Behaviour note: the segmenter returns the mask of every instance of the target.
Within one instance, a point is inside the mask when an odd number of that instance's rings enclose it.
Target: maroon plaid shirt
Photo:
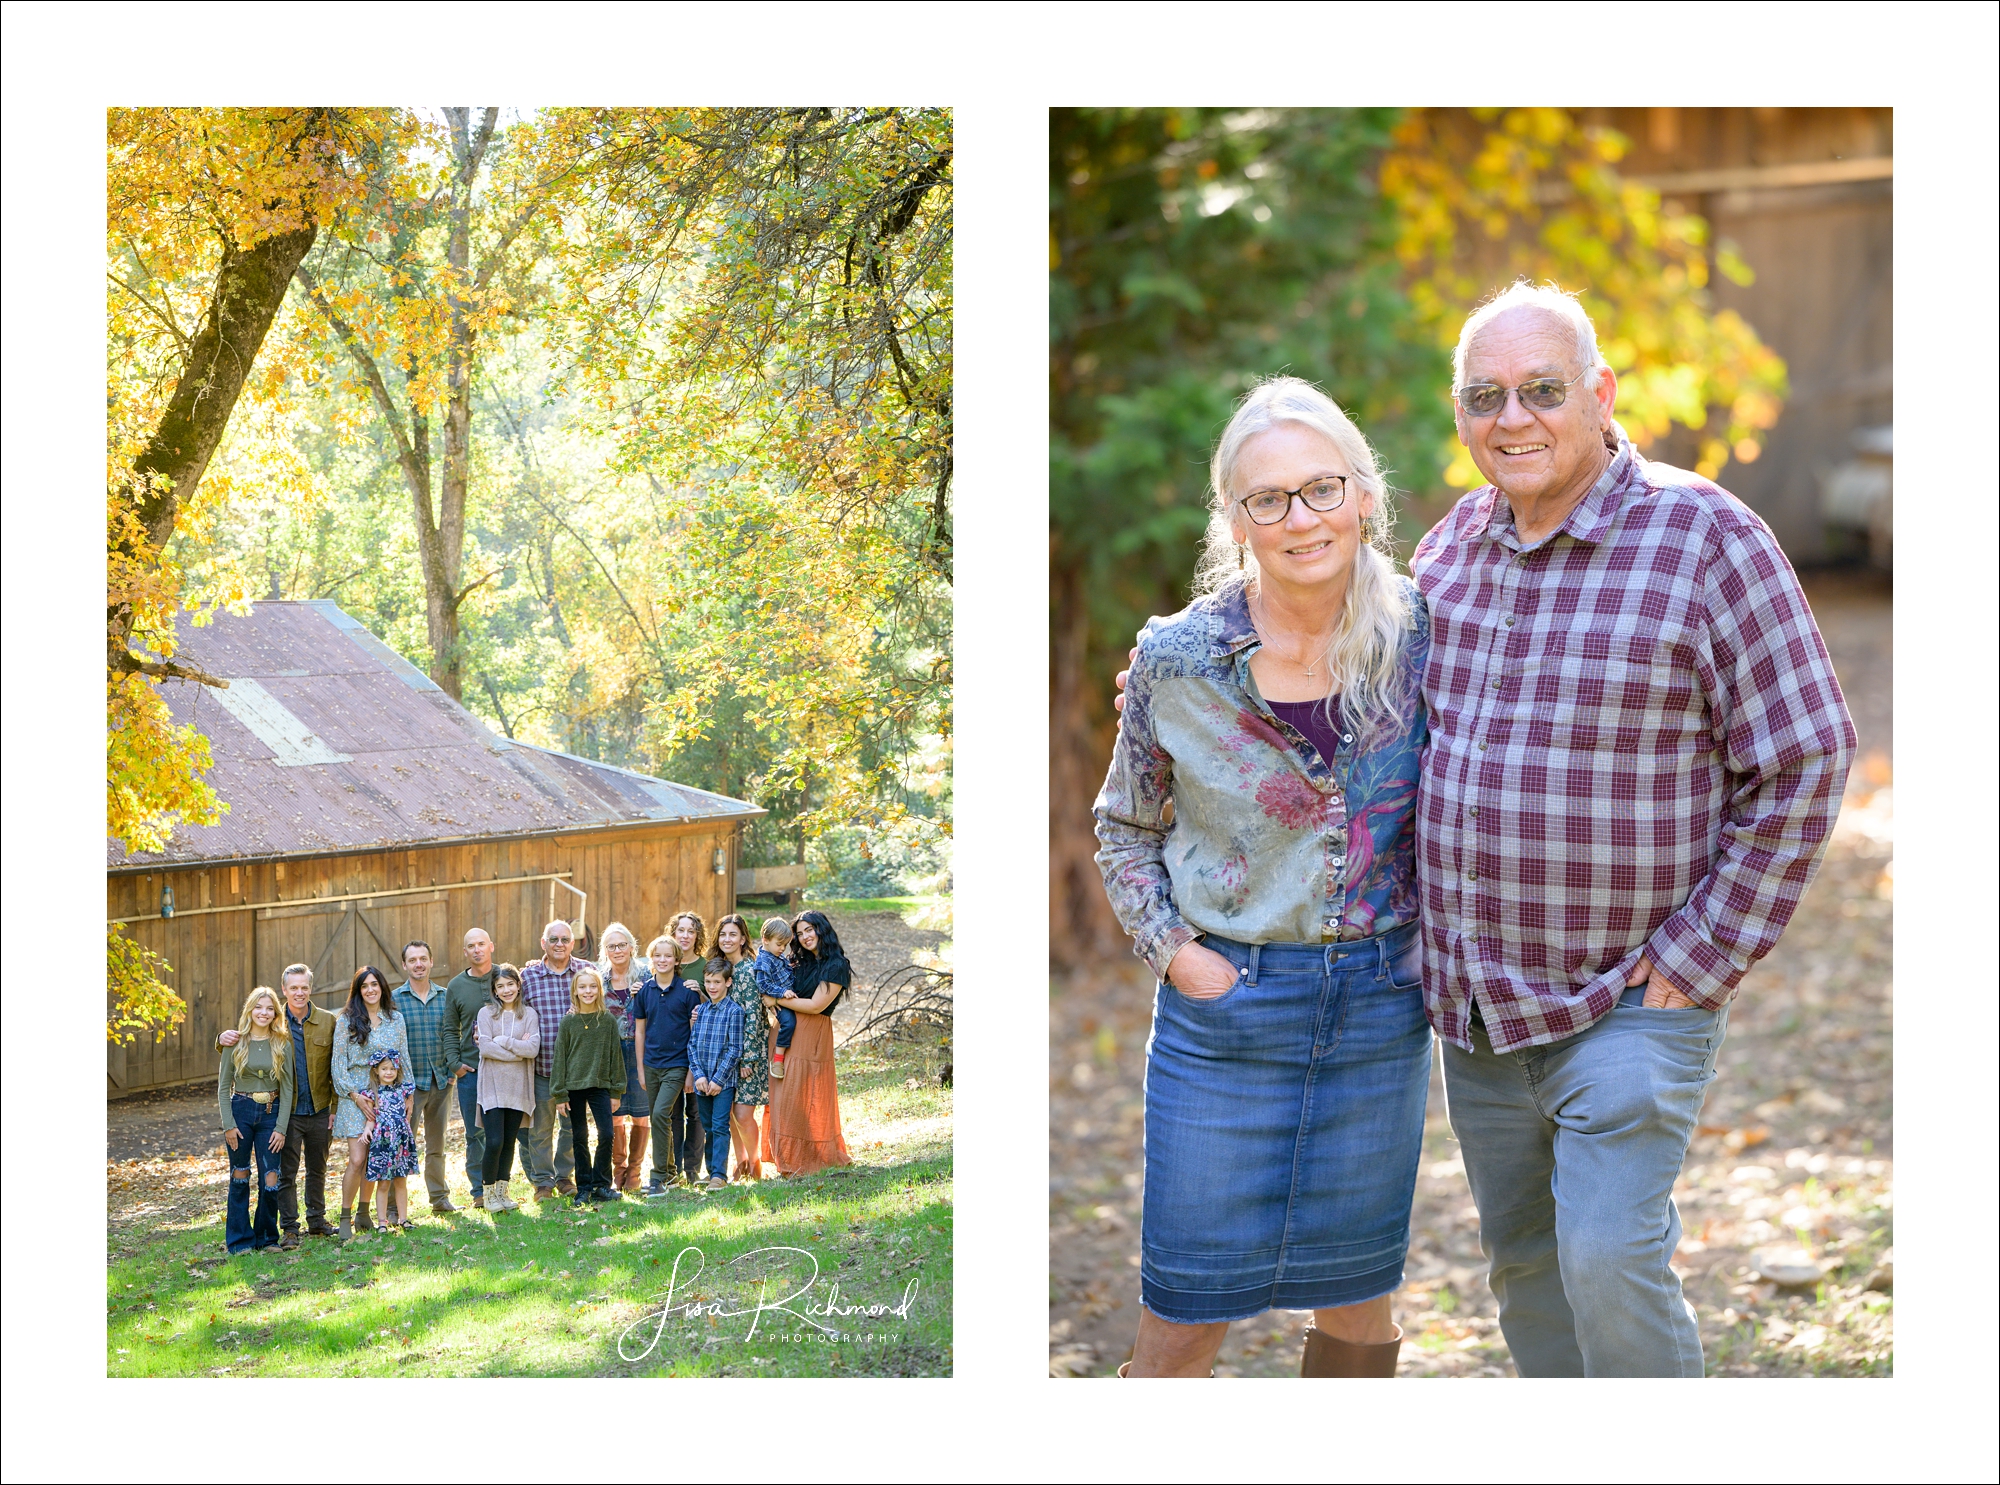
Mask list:
[[[551,969],[543,958],[538,958],[521,967],[523,1000],[536,1011],[541,1031],[541,1046],[534,1063],[534,1075],[546,1078],[551,1076],[557,1031],[563,1018],[571,1012],[570,990],[577,971],[594,965],[572,954],[561,973]]]
[[[1410,566],[1432,614],[1432,642],[1424,686],[1431,721],[1416,813],[1427,1010],[1439,1035],[1469,1050],[1468,1003],[1474,996],[1496,1051],[1552,1042],[1580,1032],[1611,1011],[1642,950],[1665,978],[1706,1008],[1726,1004],[1747,968],[1773,948],[1810,881],[1838,809],[1856,739],[1829,659],[1795,576],[1765,523],[1728,493],[1701,478],[1640,458],[1620,431],[1613,464],[1553,535],[1524,551],[1508,504],[1490,485],[1468,495],[1421,541]]]

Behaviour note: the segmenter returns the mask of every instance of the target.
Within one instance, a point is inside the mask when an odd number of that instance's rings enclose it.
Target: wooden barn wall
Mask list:
[[[1732,241],[1756,274],[1754,283],[1739,286],[1711,273],[1715,304],[1739,312],[1788,363],[1791,394],[1757,461],[1731,461],[1720,481],[1767,520],[1794,563],[1807,564],[1854,555],[1853,537],[1827,528],[1821,514],[1821,479],[1853,455],[1853,432],[1892,421],[1892,264],[1893,182],[1887,178],[1838,184],[1759,186],[1668,194],[1667,199],[1707,217],[1716,239]],[[1631,176],[1653,177],[1893,158],[1893,110],[1879,107],[1773,108],[1621,108],[1580,110],[1582,118],[1614,127],[1632,143],[1619,168]],[[1695,436],[1679,432],[1653,455],[1683,465],[1693,463]]]
[[[107,917],[158,913],[162,886],[172,880],[178,916],[125,925],[134,940],[162,955],[172,968],[166,980],[189,1004],[188,1017],[167,1036],[109,1050],[108,1091],[113,1096],[216,1075],[213,1040],[219,1029],[236,1024],[244,996],[255,984],[273,984],[289,962],[318,963],[317,1001],[330,1007],[343,1003],[345,983],[359,963],[374,963],[400,982],[394,955],[410,937],[431,942],[441,982],[462,967],[461,937],[473,925],[490,932],[499,959],[519,963],[539,954],[538,936],[549,915],[549,882],[513,883],[504,879],[566,871],[587,898],[583,915],[593,935],[616,918],[644,942],[663,931],[668,915],[687,908],[700,913],[710,925],[731,909],[739,843],[733,820],[465,844],[314,859],[107,876]],[[575,897],[556,889],[557,917],[574,917]],[[353,903],[327,901],[356,894],[396,894]],[[244,910],[188,915],[196,908],[227,908],[236,903]],[[724,850],[724,872],[713,870],[716,849]]]

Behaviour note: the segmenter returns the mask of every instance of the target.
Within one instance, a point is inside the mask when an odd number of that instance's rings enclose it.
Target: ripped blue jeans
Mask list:
[[[276,1128],[276,1104],[261,1104],[245,1094],[232,1095],[231,1111],[239,1136],[234,1150],[228,1150],[230,1173],[225,1235],[228,1252],[236,1254],[275,1245],[279,1242],[278,1187],[280,1176],[279,1157],[269,1149],[269,1141]],[[250,1211],[251,1168],[254,1160],[257,1185],[257,1198],[254,1223]]]

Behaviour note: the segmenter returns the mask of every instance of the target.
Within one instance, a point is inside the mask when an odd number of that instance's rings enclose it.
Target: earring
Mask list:
[[[1246,543],[1238,543],[1239,555],[1239,571],[1247,570],[1246,557]]]

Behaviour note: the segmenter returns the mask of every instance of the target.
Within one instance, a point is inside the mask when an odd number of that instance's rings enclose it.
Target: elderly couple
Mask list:
[[[1406,580],[1384,558],[1388,494],[1367,440],[1329,399],[1296,378],[1267,381],[1244,398],[1212,456],[1212,517],[1194,604],[1143,631],[1128,681],[1115,757],[1095,808],[1102,870],[1114,911],[1159,979],[1146,1082],[1141,1324],[1126,1376],[1206,1376],[1230,1323],[1275,1308],[1308,1310],[1302,1376],[1394,1376],[1401,1332],[1393,1320],[1420,1154],[1433,1029],[1504,1335],[1521,1376],[1702,1376],[1697,1324],[1671,1265],[1681,1231],[1672,1195],[1743,974],[1773,947],[1809,882],[1837,811],[1855,738],[1832,667],[1795,576],[1764,523],[1714,483],[1640,457],[1612,416],[1617,383],[1575,298],[1522,282],[1470,316],[1453,361],[1457,433],[1490,484],[1466,496],[1418,545]]]

